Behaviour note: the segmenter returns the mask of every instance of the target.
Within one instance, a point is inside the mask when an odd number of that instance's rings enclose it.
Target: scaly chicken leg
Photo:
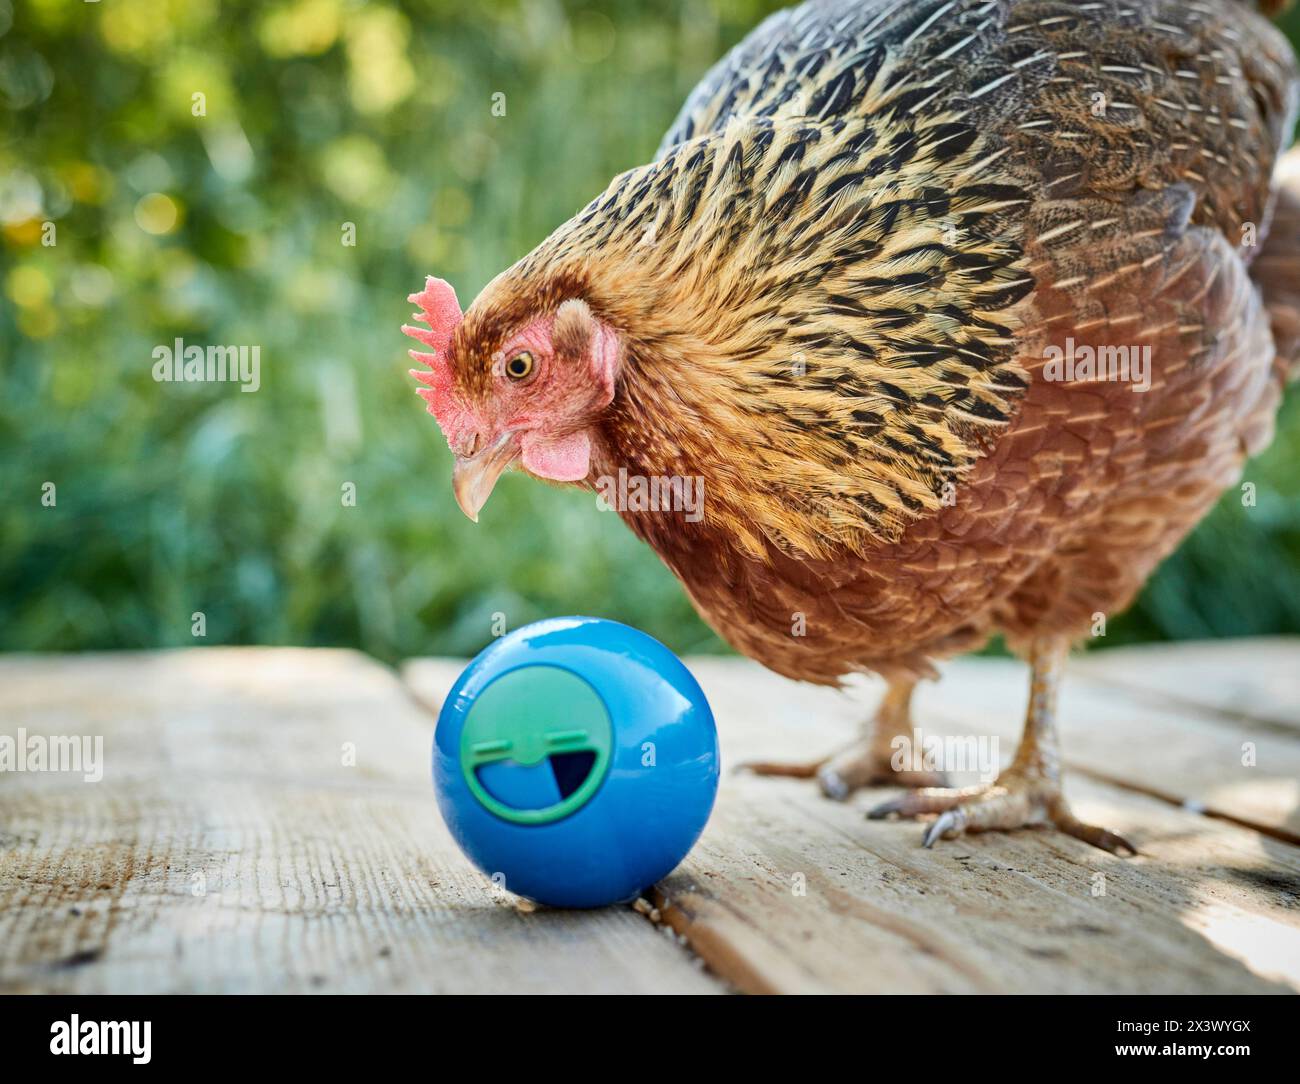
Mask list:
[[[1030,697],[1022,739],[1011,765],[991,784],[962,788],[924,788],[877,806],[867,815],[873,819],[934,813],[941,815],[928,827],[922,840],[927,848],[940,838],[951,839],[963,833],[1046,824],[1112,853],[1138,854],[1135,848],[1117,833],[1078,821],[1063,798],[1056,718],[1058,693],[1069,642],[1054,638],[1044,638],[1034,641],[1030,655],[1032,674]]]
[[[913,678],[891,680],[874,717],[863,725],[861,738],[838,753],[809,763],[749,762],[739,766],[758,775],[816,779],[825,796],[840,801],[845,800],[856,790],[865,786],[885,784],[915,787],[942,788],[947,781],[942,772],[897,770],[893,766],[896,738],[902,736],[911,742],[913,738],[910,705],[916,682]]]

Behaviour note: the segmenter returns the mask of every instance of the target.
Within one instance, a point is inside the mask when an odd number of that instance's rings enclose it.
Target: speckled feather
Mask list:
[[[932,659],[972,647],[998,627],[1015,643],[1044,630],[1078,636],[1097,613],[1116,613],[1268,438],[1297,326],[1297,236],[1271,231],[1275,165],[1296,109],[1296,64],[1283,37],[1239,0],[1048,2],[1041,0],[824,0],[773,15],[704,77],[650,163],[618,176],[602,195],[483,291],[456,332],[450,352],[459,388],[469,397],[488,393],[488,357],[523,320],[581,296],[626,342],[619,391],[599,424],[591,478],[616,471],[704,478],[704,520],[630,513],[624,518],[677,572],[705,617],[739,649],[790,676],[831,683],[852,669],[923,674]],[[1069,337],[1080,343],[1152,347],[1152,387],[1043,380],[1044,349]],[[1294,224],[1296,203],[1289,193],[1277,214]]]

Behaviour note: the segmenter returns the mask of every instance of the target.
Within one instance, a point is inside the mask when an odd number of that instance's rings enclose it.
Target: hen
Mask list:
[[[463,316],[452,287],[433,277],[413,300],[426,326],[404,328],[428,347],[415,377],[455,456],[454,489],[463,510],[474,519],[503,469],[594,488],[618,477],[703,486],[695,515],[674,500],[619,510],[681,580],[704,618],[737,649],[789,677],[831,685],[855,670],[884,674],[890,690],[860,743],[817,767],[822,789],[833,798],[881,780],[920,786],[874,815],[937,814],[923,842],[969,831],[1044,823],[1113,852],[1133,850],[1118,834],[1077,821],[1062,797],[1054,710],[1064,656],[1097,618],[1126,608],[1147,577],[1270,439],[1283,384],[1300,351],[1300,170],[1278,165],[1297,110],[1297,65],[1286,41],[1248,0],[818,0],[770,17],[703,78],[650,163],[632,169],[483,291]],[[942,658],[977,647],[996,630],[1032,665],[1032,685],[1023,737],[1013,762],[991,786],[953,790],[932,774],[890,770],[890,739],[910,732],[911,688]]]

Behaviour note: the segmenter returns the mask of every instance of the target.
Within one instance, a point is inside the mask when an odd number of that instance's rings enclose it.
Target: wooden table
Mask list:
[[[1300,989],[1300,639],[1097,651],[1075,663],[1063,705],[1069,792],[1081,817],[1119,829],[1143,854],[1121,860],[1053,832],[992,833],[921,848],[919,824],[866,821],[862,811],[890,792],[879,789],[835,805],[805,782],[726,774],[712,821],[691,856],[654,892],[653,904],[580,913],[530,909],[496,891],[456,850],[436,814],[427,771],[433,712],[461,664],[450,660],[413,660],[398,674],[352,651],[219,647],[144,654],[0,657],[0,735],[103,735],[105,775],[97,784],[68,773],[0,772],[0,992],[594,991],[599,992],[1292,992]],[[789,683],[741,659],[692,660],[717,714],[725,761],[804,756],[844,743],[880,692],[866,680],[842,694]],[[1023,667],[1010,661],[965,660],[918,694],[917,723],[930,732],[996,734],[1004,760],[1013,752],[1026,691]]]

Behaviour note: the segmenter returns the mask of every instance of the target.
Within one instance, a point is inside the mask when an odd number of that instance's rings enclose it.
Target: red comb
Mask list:
[[[402,330],[439,353],[445,352],[455,330],[463,316],[454,288],[445,281],[429,276],[421,293],[408,295],[408,301],[419,306],[422,311],[413,315],[413,319],[421,320],[429,325],[428,329],[404,325]]]
[[[423,321],[428,327],[404,325],[401,330],[431,349],[431,353],[410,351],[412,357],[428,366],[428,371],[411,369],[411,375],[426,387],[417,389],[418,394],[428,402],[429,409],[446,432],[456,410],[452,400],[453,375],[446,355],[453,335],[463,316],[454,288],[443,280],[429,276],[421,293],[408,295],[408,301],[419,306],[422,311],[413,315],[413,319]]]

